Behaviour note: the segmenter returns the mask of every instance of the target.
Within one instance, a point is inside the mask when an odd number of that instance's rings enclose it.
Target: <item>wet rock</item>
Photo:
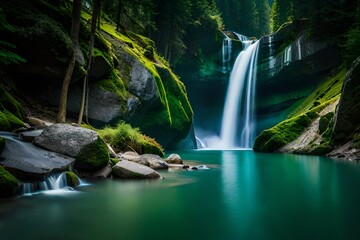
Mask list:
[[[123,160],[118,163],[112,168],[113,172],[112,172],[114,177],[120,178],[131,179],[138,179],[157,178],[161,178],[161,176],[154,170],[146,166],[133,162],[125,160]]]
[[[20,140],[27,142],[31,142],[43,132],[43,130],[41,129],[37,130],[22,132],[19,134]]]
[[[16,136],[7,136],[4,148],[0,156],[0,165],[4,166],[7,170],[20,180],[27,181],[41,181],[43,180],[52,173],[64,171],[70,169],[76,159],[61,154],[48,151],[35,146],[30,143],[20,141]]]
[[[165,162],[172,164],[183,164],[183,162],[181,158],[178,154],[172,154],[168,156],[165,160]]]

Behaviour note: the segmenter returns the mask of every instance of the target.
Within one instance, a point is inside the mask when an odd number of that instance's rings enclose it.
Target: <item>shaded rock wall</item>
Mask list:
[[[263,37],[260,44],[258,72],[257,97],[257,105],[258,131],[268,128],[285,119],[291,111],[297,104],[311,93],[321,82],[325,80],[331,70],[335,67],[341,64],[341,56],[338,48],[333,40],[320,40],[313,38],[308,30],[306,30],[306,21],[302,21],[298,20],[274,34]]]

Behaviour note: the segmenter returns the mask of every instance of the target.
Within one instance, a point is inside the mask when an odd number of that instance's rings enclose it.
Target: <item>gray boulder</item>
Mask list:
[[[12,137],[7,135],[5,145],[1,154],[0,155],[0,164],[16,177],[21,180],[26,181],[42,181],[48,176],[52,173],[64,171],[70,169],[76,159],[64,155],[52,152],[47,151],[43,149],[37,147],[30,143],[20,141],[15,135]]]
[[[95,131],[67,124],[55,124],[46,128],[39,136],[34,139],[34,144],[45,149],[72,157],[76,159],[74,167],[81,171],[95,171],[107,165],[109,161],[109,151],[107,146]]]
[[[165,160],[165,162],[172,164],[183,164],[183,162],[181,158],[178,154],[172,154],[168,156]]]
[[[144,101],[150,101],[154,100],[158,98],[158,92],[155,81],[152,74],[138,61],[134,61],[132,65],[131,74],[131,79],[129,83],[129,92],[130,92]]]
[[[135,152],[126,152],[124,153],[119,155],[120,160],[125,160],[137,163],[143,165],[150,167],[150,162],[146,159],[145,158],[141,158],[141,156]]]
[[[161,176],[154,170],[146,166],[133,162],[125,160],[123,160],[119,162],[112,168],[113,170],[113,176],[118,178],[133,179],[138,179],[157,178],[161,178]]]
[[[164,161],[163,160],[160,156],[152,154],[144,154],[140,156],[140,160],[141,158],[144,162],[145,161],[149,162],[149,167],[155,170],[163,169],[167,169],[169,168],[168,164]]]

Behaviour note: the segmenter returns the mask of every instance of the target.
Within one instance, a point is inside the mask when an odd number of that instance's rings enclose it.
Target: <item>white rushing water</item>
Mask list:
[[[255,138],[255,115],[254,111],[255,97],[256,73],[257,60],[259,40],[252,44],[252,41],[243,41],[243,51],[238,56],[233,67],[230,77],[225,103],[220,136],[221,142],[221,148],[226,149],[237,148],[251,148]]]
[[[230,65],[232,53],[232,39],[225,35],[225,39],[223,40],[222,49],[222,59],[223,69],[223,73],[225,73],[230,70]]]
[[[24,195],[30,195],[38,193],[43,192],[47,194],[61,194],[70,192],[74,192],[74,189],[68,185],[65,172],[61,173],[55,174],[48,176],[44,181],[34,182],[26,182],[22,183],[21,188],[21,194]],[[80,185],[80,186],[84,185],[88,185],[87,184],[83,182],[80,178],[78,178]]]

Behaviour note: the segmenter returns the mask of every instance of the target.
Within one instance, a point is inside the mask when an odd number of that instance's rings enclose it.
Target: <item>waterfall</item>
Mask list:
[[[72,188],[68,186],[66,178],[66,174],[64,171],[63,173],[57,174],[52,175],[43,181],[39,182],[30,182],[22,183],[21,188],[21,194],[30,194],[41,191],[56,190],[64,189],[65,190],[73,190]],[[81,183],[81,181],[79,178],[79,182]]]
[[[226,73],[229,69],[230,71],[230,66],[232,51],[232,39],[225,35],[227,37],[223,40],[222,49],[222,55],[223,73]]]
[[[236,147],[245,148],[251,148],[255,138],[255,116],[254,112],[256,76],[257,56],[258,54],[259,40],[252,44],[252,41],[243,41],[243,51],[238,56],[233,67],[230,77],[225,104],[221,128],[220,139],[221,137],[222,148],[232,148]],[[239,132],[241,138],[237,138]]]
[[[292,46],[290,45],[285,49],[284,54],[284,65],[288,65],[292,60]]]

